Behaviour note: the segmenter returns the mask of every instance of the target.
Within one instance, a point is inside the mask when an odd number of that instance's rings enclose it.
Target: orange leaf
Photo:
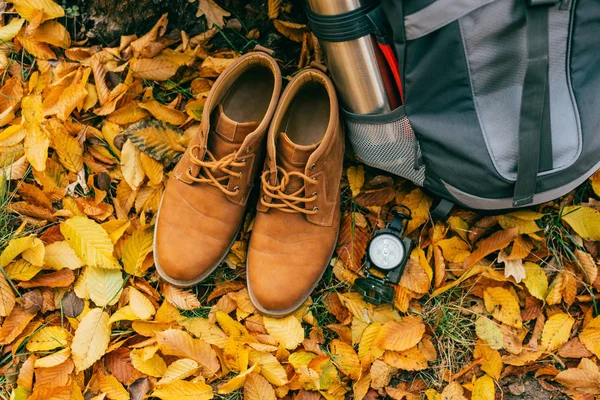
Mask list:
[[[518,228],[511,228],[509,229],[496,232],[489,237],[480,242],[476,250],[471,253],[464,261],[464,267],[469,268],[488,255],[494,252],[505,248],[515,239],[518,234]]]

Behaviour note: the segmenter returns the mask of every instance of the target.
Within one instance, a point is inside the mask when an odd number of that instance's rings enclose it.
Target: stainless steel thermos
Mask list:
[[[327,65],[343,106],[348,111],[358,114],[368,114],[388,112],[401,104],[401,88],[398,69],[392,48],[387,41],[381,24],[384,17],[378,0],[307,0],[308,6],[307,14],[312,31],[317,37],[325,55]]]

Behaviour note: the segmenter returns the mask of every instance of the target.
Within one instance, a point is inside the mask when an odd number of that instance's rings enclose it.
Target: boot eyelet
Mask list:
[[[312,210],[314,211],[318,211],[319,209],[319,207],[315,206],[315,208],[314,206]]]
[[[233,189],[233,190],[235,193],[239,193],[240,192],[240,188],[239,186],[235,186]]]
[[[314,171],[316,168],[316,164],[313,163],[310,167],[311,168],[309,169]]]
[[[246,154],[250,153],[251,149],[251,146],[248,146],[245,150],[245,152]]]
[[[263,195],[263,199],[266,203],[268,201],[268,197],[265,195]]]
[[[315,191],[316,192],[313,192],[312,196],[317,197],[318,195],[319,194]]]

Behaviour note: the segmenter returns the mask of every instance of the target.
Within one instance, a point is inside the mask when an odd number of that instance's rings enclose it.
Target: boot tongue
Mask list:
[[[293,143],[287,135],[283,132],[280,132],[277,144],[277,165],[281,167],[288,173],[294,171],[304,173],[306,165],[310,156],[321,143],[318,143],[306,146]],[[303,179],[299,177],[292,177],[286,188],[286,193],[289,194],[299,189],[304,183]]]
[[[222,105],[219,105],[219,107],[213,111],[211,118],[211,130],[217,134],[210,135],[207,143],[209,151],[213,154],[216,159],[219,159],[238,150],[246,137],[258,127],[259,122],[237,122],[228,117],[224,112]]]

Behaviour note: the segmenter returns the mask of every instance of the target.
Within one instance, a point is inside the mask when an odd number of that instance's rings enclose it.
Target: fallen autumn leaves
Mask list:
[[[152,228],[165,180],[197,127],[206,96],[214,80],[236,56],[232,51],[213,51],[208,44],[217,28],[190,38],[185,32],[166,33],[167,15],[146,35],[123,37],[118,47],[100,49],[73,42],[67,30],[55,19],[64,15],[63,8],[50,0],[14,0],[17,16],[0,28],[0,68],[3,72],[0,102],[0,154],[3,194],[0,293],[0,332],[2,383],[12,399],[130,399],[147,395],[164,399],[208,399],[233,393],[242,388],[246,399],[310,399],[375,398],[383,394],[395,399],[494,399],[505,377],[533,373],[547,390],[561,390],[575,399],[591,399],[600,393],[600,319],[596,311],[596,291],[599,287],[597,259],[600,236],[600,177],[597,173],[575,196],[588,202],[577,206],[573,196],[529,210],[484,217],[462,210],[454,212],[446,224],[429,221],[430,197],[406,182],[379,175],[352,161],[346,175],[342,229],[331,271],[309,301],[293,315],[279,320],[261,316],[250,302],[244,282],[245,251],[252,215],[216,278],[190,292],[160,282],[152,266]],[[346,286],[360,275],[369,233],[384,226],[388,208],[401,203],[412,209],[413,218],[406,231],[418,242],[396,291],[394,305],[371,306]],[[276,28],[303,44],[302,63],[307,64],[310,33],[304,25],[277,20]],[[199,0],[199,14],[226,16],[211,0]],[[439,346],[464,339],[465,354],[450,354]],[[269,1],[269,16],[279,17],[281,1]],[[467,338],[458,337],[448,324],[464,324]]]

